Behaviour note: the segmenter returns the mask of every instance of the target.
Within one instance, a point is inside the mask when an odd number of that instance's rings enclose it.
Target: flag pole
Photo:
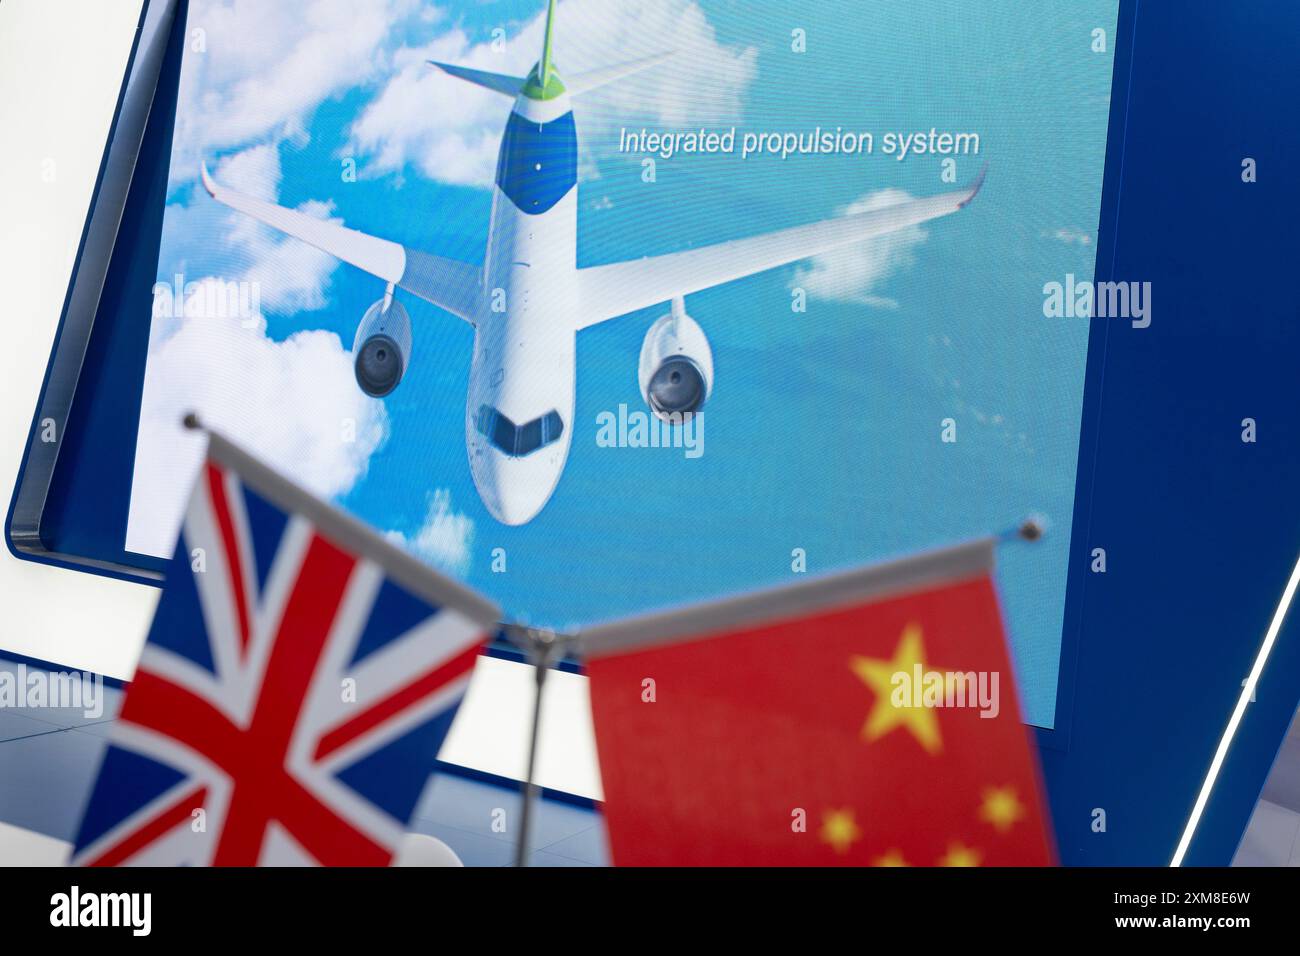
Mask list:
[[[540,789],[536,782],[536,769],[539,744],[543,694],[546,677],[555,660],[562,655],[569,639],[548,629],[537,629],[516,625],[505,625],[505,631],[508,638],[524,650],[535,671],[535,691],[526,774],[522,791],[521,819],[515,857],[515,867],[527,866],[528,845],[532,824],[532,818]]]

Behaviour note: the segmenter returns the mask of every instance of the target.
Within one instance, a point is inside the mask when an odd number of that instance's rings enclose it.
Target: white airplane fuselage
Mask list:
[[[483,306],[475,322],[476,332],[467,396],[465,432],[471,474],[484,504],[497,520],[509,525],[525,524],[543,509],[559,482],[573,437],[576,369],[577,249],[577,144],[568,94],[544,101],[520,95],[515,103],[501,146],[484,266]]]

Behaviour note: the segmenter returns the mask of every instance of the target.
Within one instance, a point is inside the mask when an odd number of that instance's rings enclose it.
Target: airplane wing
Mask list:
[[[815,255],[955,212],[968,204],[978,192],[985,176],[982,171],[970,188],[752,237],[643,259],[580,269],[578,273],[582,302],[578,327],[582,329],[633,311]]]
[[[204,187],[214,199],[273,228],[303,241],[343,261],[405,290],[473,324],[481,295],[481,272],[480,267],[410,249],[391,241],[379,238],[230,190],[215,182],[204,165],[202,175]]]

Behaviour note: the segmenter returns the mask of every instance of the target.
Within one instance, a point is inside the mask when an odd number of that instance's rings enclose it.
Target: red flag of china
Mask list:
[[[985,541],[721,602],[610,624],[583,635],[612,858],[616,865],[820,865],[937,866],[1042,865],[1054,862],[1029,729],[1021,722],[992,574],[993,542]]]

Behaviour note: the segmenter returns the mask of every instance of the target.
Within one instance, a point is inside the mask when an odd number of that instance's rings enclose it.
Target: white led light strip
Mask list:
[[[1177,867],[1181,865],[1187,851],[1227,753],[1247,706],[1253,697],[1256,685],[1291,604],[1300,581],[1300,559],[1298,559],[1278,605],[1250,674],[1243,686],[1239,699],[1221,739],[1170,866]]]

